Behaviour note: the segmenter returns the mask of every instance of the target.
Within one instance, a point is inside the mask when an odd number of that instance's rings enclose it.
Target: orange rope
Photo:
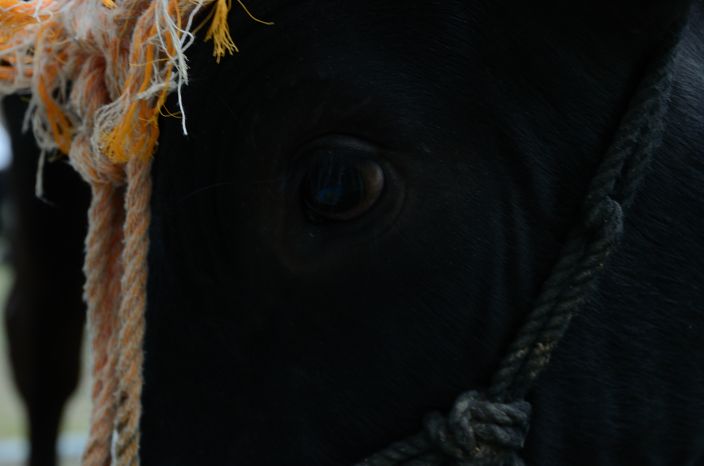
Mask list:
[[[124,269],[121,282],[122,292],[122,301],[119,308],[119,346],[117,368],[118,385],[117,400],[117,415],[115,425],[117,440],[115,458],[117,466],[133,466],[139,464],[139,456],[142,379],[143,353],[142,349],[145,327],[145,316],[147,289],[147,264],[150,216],[151,176],[151,158],[131,158],[127,164],[127,187],[125,198],[124,244],[122,254]]]
[[[42,151],[58,150],[68,155],[71,164],[91,186],[92,192],[84,269],[86,280],[84,290],[93,356],[92,414],[89,437],[82,461],[83,466],[139,466],[139,453],[143,355],[151,188],[150,169],[159,134],[158,119],[171,92],[187,82],[185,48],[195,31],[194,16],[202,7],[211,6],[206,40],[213,40],[216,61],[237,50],[229,31],[228,16],[233,0],[0,0],[0,95],[17,92],[30,93],[29,115],[37,142]],[[254,17],[240,0],[236,0],[245,13],[255,21],[271,25]]]
[[[117,383],[115,372],[115,353],[107,350],[115,345],[115,330],[118,324],[117,305],[120,293],[119,282],[115,278],[121,276],[120,257],[118,253],[121,249],[122,233],[121,197],[118,192],[112,185],[105,183],[94,183],[92,189],[93,195],[89,212],[89,230],[86,242],[86,256],[84,270],[86,276],[85,299],[88,304],[88,324],[93,331],[91,338],[91,346],[93,354],[93,377],[91,422],[88,441],[83,456],[83,465],[98,466],[105,466],[109,464],[113,425],[115,414],[113,399]]]

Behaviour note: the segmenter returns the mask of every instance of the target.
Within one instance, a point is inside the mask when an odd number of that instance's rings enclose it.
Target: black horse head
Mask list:
[[[677,60],[665,140],[626,219],[621,249],[610,260],[601,281],[532,393],[533,419],[524,457],[531,465],[694,464],[704,458],[704,383],[701,309],[704,247],[698,237],[704,226],[702,139],[704,75],[700,4],[690,10],[687,2],[541,2],[527,5],[514,2],[286,1],[251,2],[250,9],[277,24],[266,27],[233,14],[232,29],[242,53],[214,65],[208,45],[194,46],[191,57],[192,79],[183,96],[189,135],[181,135],[181,121],[164,119],[155,168],[147,328],[142,458],[146,465],[349,465],[419,430],[428,410],[447,411],[461,392],[485,388],[537,297],[582,211],[585,196],[653,55],[678,20],[689,19]]]

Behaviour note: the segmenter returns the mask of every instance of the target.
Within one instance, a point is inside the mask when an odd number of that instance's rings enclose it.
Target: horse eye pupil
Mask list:
[[[350,186],[339,185],[335,186],[328,186],[324,187],[318,191],[316,198],[317,203],[322,206],[327,206],[331,208],[341,208],[346,202],[352,201],[353,195],[358,193],[353,193]]]
[[[317,222],[350,220],[364,213],[375,201],[383,184],[383,173],[378,165],[372,161],[355,157],[343,157],[327,151],[323,156],[318,158],[309,169],[304,179],[302,196],[305,209],[309,219]]]

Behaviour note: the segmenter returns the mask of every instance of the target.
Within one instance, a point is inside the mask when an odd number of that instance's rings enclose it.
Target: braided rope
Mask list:
[[[126,189],[117,187],[123,182],[119,169],[108,172],[97,170],[95,164],[105,158],[95,157],[90,150],[80,151],[77,147],[70,155],[72,163],[91,185],[93,194],[89,211],[89,230],[86,240],[86,256],[84,271],[86,276],[85,297],[88,304],[89,328],[92,332],[91,339],[94,381],[92,393],[93,403],[89,438],[82,462],[83,466],[139,466],[139,452],[143,354],[142,350],[145,327],[144,315],[146,307],[148,236],[151,191],[150,158],[132,158],[125,167]],[[106,177],[106,173],[112,173],[112,178]]]
[[[120,291],[118,281],[112,277],[120,276],[119,251],[122,238],[121,230],[120,197],[114,187],[108,184],[94,184],[92,188],[93,193],[89,213],[89,229],[86,241],[86,255],[84,269],[86,280],[84,298],[88,305],[88,327],[92,329],[91,346],[93,357],[93,376],[91,424],[87,445],[83,455],[83,465],[105,465],[110,456],[113,420],[115,415],[113,397],[116,389],[115,368],[115,355],[108,351],[108,346],[102,343],[107,340],[110,345],[114,344],[114,336],[117,325],[117,310],[116,305]]]
[[[499,366],[485,395],[472,391],[460,395],[447,417],[435,412],[426,422],[424,431],[392,445],[360,462],[355,466],[421,466],[442,465],[521,466],[525,464],[517,452],[523,447],[528,430],[530,405],[523,400],[539,375],[549,363],[552,352],[565,333],[573,317],[584,305],[608,259],[615,251],[623,234],[624,210],[631,205],[646,174],[655,151],[661,145],[673,80],[673,71],[682,25],[678,26],[662,47],[632,99],[611,145],[590,184],[582,209],[581,219],[569,233],[550,275],[542,287],[535,304]]]
[[[119,355],[117,366],[117,375],[119,381],[115,430],[117,438],[115,461],[116,466],[139,466],[139,453],[142,381],[143,349],[147,287],[147,263],[150,215],[151,176],[150,174],[151,158],[132,158],[127,164],[127,187],[125,198],[124,246],[122,252],[124,267],[121,284],[122,298],[119,310],[119,339],[112,351]]]
[[[118,385],[116,372],[117,354],[112,350],[117,338],[120,299],[122,288],[119,279],[123,272],[121,252],[123,240],[122,225],[124,221],[123,190],[119,187],[126,181],[123,168],[113,164],[105,157],[92,151],[88,139],[79,135],[74,139],[69,156],[69,162],[91,187],[92,195],[88,215],[88,231],[85,243],[86,254],[83,268],[86,279],[84,287],[84,299],[87,304],[88,327],[93,360],[92,369],[93,377],[91,419],[88,440],[82,459],[83,466],[110,466],[113,426],[116,413],[115,394]]]

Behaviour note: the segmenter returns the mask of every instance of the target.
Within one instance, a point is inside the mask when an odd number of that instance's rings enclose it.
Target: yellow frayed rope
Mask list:
[[[213,41],[216,62],[237,51],[227,23],[232,0],[0,0],[0,96],[19,92],[30,96],[27,117],[42,153],[61,151],[92,188],[84,272],[87,280],[84,289],[93,355],[93,374],[91,426],[83,466],[138,466],[139,456],[144,322],[151,187],[150,168],[159,133],[158,120],[169,94],[176,91],[185,134],[186,129],[180,89],[189,82],[185,53],[194,40],[194,22],[199,12],[208,11],[203,27],[209,23],[205,39]],[[257,22],[272,24],[256,19],[240,0],[236,0],[245,13]]]
[[[31,93],[30,110],[34,131],[41,149],[47,151],[56,149],[69,155],[74,143],[90,142],[90,151],[107,156],[114,163],[124,163],[131,157],[148,157],[153,153],[158,137],[158,118],[169,94],[188,83],[188,70],[185,53],[193,41],[194,18],[203,8],[210,7],[206,40],[212,40],[216,60],[238,51],[230,33],[227,19],[233,0],[36,0],[29,2],[18,0],[0,0],[0,94]],[[264,24],[273,24],[258,19],[238,0],[240,7],[251,19]]]

